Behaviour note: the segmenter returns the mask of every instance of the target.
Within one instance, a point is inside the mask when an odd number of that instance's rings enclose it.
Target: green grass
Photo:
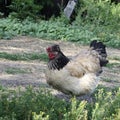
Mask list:
[[[0,52],[0,58],[2,58],[15,61],[20,60],[24,61],[31,60],[35,60],[48,61],[48,59],[47,54],[41,53],[42,54],[34,53],[30,53],[16,54],[11,54],[3,52]]]
[[[108,67],[110,69],[117,67],[119,67],[120,65],[120,63],[109,63],[105,66]]]
[[[113,81],[109,78],[102,78],[103,81],[107,82],[111,82]]]
[[[109,59],[120,61],[120,57],[116,56],[112,57]]]
[[[119,81],[118,80],[114,80],[109,78],[102,78],[102,80],[106,82],[110,82],[119,83]]]
[[[7,68],[5,71],[6,73],[11,74],[22,74],[29,73],[31,72],[26,69],[14,68]]]
[[[32,86],[27,87],[25,91],[22,91],[20,88],[16,91],[7,89],[1,86],[0,87],[0,120],[101,120],[105,119],[106,120],[119,120],[120,118],[119,114],[120,106],[120,91],[118,88],[111,90],[109,88],[99,87],[91,97],[92,101],[88,102],[84,100],[77,100],[76,97],[73,97],[68,101],[54,97],[48,90],[43,87],[36,90],[31,87]]]

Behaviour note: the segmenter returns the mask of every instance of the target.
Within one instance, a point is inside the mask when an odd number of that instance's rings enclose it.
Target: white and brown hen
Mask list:
[[[107,55],[106,51],[106,47],[102,42],[98,42],[95,40],[91,42],[90,47],[88,50],[80,52],[78,55],[70,59],[63,54],[59,46],[60,45],[54,45],[47,48],[48,58],[49,56],[48,68],[46,71],[46,79],[48,84],[52,86],[56,89],[66,94],[81,95],[87,94],[91,94],[94,91],[98,84],[98,79],[99,79],[98,75],[102,72],[102,67],[106,65],[108,62],[108,60],[106,60]]]

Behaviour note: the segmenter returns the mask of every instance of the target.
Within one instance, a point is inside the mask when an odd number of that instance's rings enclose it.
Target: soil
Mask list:
[[[33,85],[31,86],[36,87],[42,86],[49,87],[46,82],[44,72],[47,66],[47,63],[39,60],[27,61],[13,61],[5,59],[0,58],[0,84],[1,84],[6,87],[13,88],[15,88],[19,86],[23,87],[23,88],[29,85]],[[46,47],[53,44],[59,44],[62,50],[68,56],[73,56],[77,54],[81,50],[87,49],[89,47],[87,46],[82,46],[79,44],[63,41],[54,41],[42,40],[37,38],[25,37],[17,37],[11,40],[0,40],[0,52],[11,53],[9,54],[26,53],[46,53]],[[103,72],[100,77],[101,77],[101,80],[99,84],[101,84],[107,87],[113,87],[120,86],[120,59],[116,60],[113,58],[120,58],[120,50],[118,49],[107,48],[108,57],[109,59],[109,63],[115,63],[116,65],[111,68],[107,67],[105,67],[103,68]],[[25,73],[11,73],[6,72],[6,71],[11,68],[18,69],[26,71]],[[59,92],[55,90],[52,92],[55,94],[59,94]]]

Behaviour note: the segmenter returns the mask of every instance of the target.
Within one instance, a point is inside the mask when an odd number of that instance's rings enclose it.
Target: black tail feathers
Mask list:
[[[90,44],[90,47],[94,50],[96,50],[99,54],[100,65],[101,67],[106,65],[108,62],[107,58],[106,60],[107,56],[106,47],[102,42],[97,42],[97,40],[93,40]]]

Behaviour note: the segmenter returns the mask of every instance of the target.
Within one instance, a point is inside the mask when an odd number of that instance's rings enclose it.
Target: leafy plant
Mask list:
[[[49,116],[47,115],[46,117],[45,114],[46,113],[42,112],[38,113],[40,114],[36,114],[34,111],[33,114],[33,120],[49,120]],[[44,116],[45,116],[45,117],[44,118]]]
[[[85,101],[81,101],[78,105],[76,98],[72,98],[71,102],[71,106],[70,111],[64,114],[64,116],[65,118],[63,119],[68,120],[87,120],[88,118],[88,116],[86,108],[87,102]]]
[[[76,97],[71,98],[69,102],[62,99],[59,99],[53,96],[47,88],[41,87],[39,89],[35,89],[30,86],[27,87],[24,91],[19,88],[18,90],[10,90],[1,86],[0,89],[0,119],[3,120],[19,120],[23,119],[30,120],[51,120],[55,119],[62,120],[100,120],[104,119],[109,120],[115,118],[113,119],[117,120],[119,119],[120,97],[120,91],[119,89],[113,90],[103,88],[101,89],[99,88],[96,92],[96,93],[91,96],[93,100],[89,102],[82,100],[77,100]]]
[[[40,4],[36,4],[35,5],[34,0],[12,0],[12,4],[8,7],[12,10],[11,17],[21,19],[19,20],[27,19],[25,18],[29,17],[33,19],[36,19],[38,15],[39,10],[41,10],[42,6]]]
[[[79,24],[81,24],[81,20],[84,23],[88,22],[89,23],[93,23],[97,25],[97,24],[104,25],[102,24],[107,25],[113,25],[113,23],[116,27],[118,25],[120,18],[120,12],[119,14],[120,8],[120,4],[117,4],[117,5],[113,3],[111,3],[111,0],[86,0],[88,1],[84,0],[80,1],[82,0],[79,1],[80,5],[78,7],[77,11],[77,15],[76,22]]]
[[[116,27],[114,26],[116,23],[113,25],[104,25],[96,24],[98,25],[91,23],[81,22],[81,24],[76,23],[78,22],[73,22],[72,25],[71,25],[60,19],[52,19],[49,21],[44,21],[42,20],[38,22],[32,21],[28,20],[30,19],[25,19],[25,20],[21,22],[21,21],[15,19],[13,20],[9,19],[1,19],[0,22],[0,38],[3,39],[10,39],[15,36],[20,35],[27,35],[40,38],[52,40],[61,40],[66,41],[77,42],[81,44],[89,44],[91,40],[96,39],[103,42],[108,46],[112,47],[119,48],[120,44],[120,40],[119,21],[118,24]]]

